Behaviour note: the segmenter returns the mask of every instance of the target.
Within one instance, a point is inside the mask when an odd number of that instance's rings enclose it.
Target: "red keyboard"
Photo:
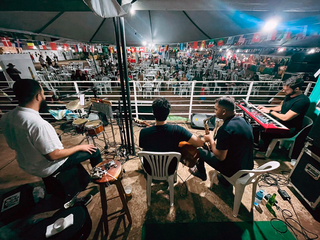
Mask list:
[[[267,133],[286,133],[290,130],[289,129],[278,121],[267,114],[266,114],[262,112],[257,108],[254,105],[246,103],[241,103],[236,105],[243,110],[246,115],[247,115],[255,121],[265,129],[263,130]]]

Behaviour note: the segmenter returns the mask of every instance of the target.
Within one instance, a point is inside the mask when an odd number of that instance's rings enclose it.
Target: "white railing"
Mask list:
[[[212,114],[214,111],[213,106],[216,98],[226,95],[232,96],[237,100],[245,99],[255,105],[268,105],[270,99],[274,97],[282,88],[282,81],[260,81],[256,82],[248,81],[226,81],[220,80],[218,81],[194,81],[188,82],[166,81],[162,81],[159,91],[154,92],[157,82],[149,82],[147,81],[141,82],[142,91],[137,88],[137,81],[130,81],[130,87],[131,101],[133,116],[138,118],[141,115],[152,115],[152,113],[143,113],[138,111],[139,107],[144,106],[151,106],[153,100],[160,96],[168,99],[171,104],[171,115],[183,116],[191,119],[192,113]],[[86,99],[94,97],[91,88],[95,85],[97,88],[98,98],[108,98],[116,107],[121,98],[121,90],[117,82],[113,81],[50,81],[50,83],[63,98],[61,100],[67,102],[77,99],[79,93],[85,92]],[[7,100],[14,97],[13,92],[6,91],[7,95],[0,95],[0,107],[2,114],[15,107],[18,103]],[[310,95],[315,84],[314,82],[305,82],[303,90],[306,95]],[[150,83],[154,85],[152,92],[148,96],[143,87],[143,83]],[[47,105],[50,107],[66,107],[65,103],[54,102]],[[188,90],[184,89],[183,95],[180,89],[180,83],[189,83]],[[112,83],[112,92],[103,87],[108,83]],[[50,91],[46,88],[49,82],[41,82],[46,93]],[[179,94],[173,94],[174,87]],[[279,96],[280,99],[285,96]],[[106,94],[105,90],[109,91]],[[233,83],[237,85],[232,86]],[[50,115],[49,113],[43,115]]]

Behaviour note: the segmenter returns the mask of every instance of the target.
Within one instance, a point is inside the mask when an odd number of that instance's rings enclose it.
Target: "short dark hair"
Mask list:
[[[293,76],[289,78],[284,82],[284,84],[282,85],[290,87],[291,89],[295,89],[295,88],[299,87],[300,91],[301,90],[304,83],[304,81],[301,77]]]
[[[41,87],[38,81],[31,79],[22,79],[17,81],[16,81],[13,86],[13,90],[18,100],[19,104],[19,105],[24,106],[32,101],[35,96],[39,93],[41,93]]]
[[[229,111],[232,111],[232,113],[235,109],[235,102],[234,98],[233,98],[229,96],[223,96],[223,97],[216,99],[216,101],[214,102],[218,103],[218,105],[224,108]]]
[[[168,100],[164,98],[161,98],[154,100],[152,105],[154,117],[159,121],[165,121],[169,115],[171,106]]]

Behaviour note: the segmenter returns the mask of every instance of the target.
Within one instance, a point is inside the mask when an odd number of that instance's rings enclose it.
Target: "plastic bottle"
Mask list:
[[[276,202],[275,198],[276,196],[275,192],[270,199],[268,201],[266,205],[267,208],[271,214],[275,217],[276,217],[276,213],[275,212],[272,208],[272,206],[274,206]]]
[[[255,200],[254,202],[257,203],[258,206],[261,202],[263,198],[263,190],[262,189],[260,190],[256,193]]]

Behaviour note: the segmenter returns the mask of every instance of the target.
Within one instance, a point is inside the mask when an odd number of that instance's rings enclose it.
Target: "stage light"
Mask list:
[[[236,52],[240,52],[240,50],[238,48]]]
[[[279,23],[279,19],[275,18],[268,20],[264,26],[263,29],[263,31],[267,32],[272,30],[276,28]]]
[[[146,46],[148,44],[146,43],[148,42],[144,41],[142,42],[143,46]]]
[[[314,49],[310,49],[308,52],[308,54],[312,54],[315,53],[315,49],[313,48]]]
[[[133,15],[135,15],[135,10],[132,5],[130,9],[130,14]]]

